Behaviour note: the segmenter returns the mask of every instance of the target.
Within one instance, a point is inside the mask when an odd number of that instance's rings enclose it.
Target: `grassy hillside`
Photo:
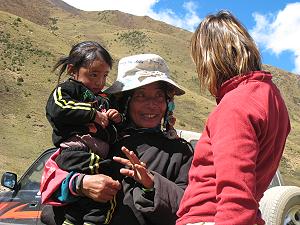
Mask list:
[[[58,0],[38,0],[30,1],[20,0],[16,1],[2,0],[0,4],[0,117],[0,125],[0,163],[5,166],[0,167],[0,174],[5,170],[15,171],[20,175],[34,158],[44,149],[51,146],[51,129],[44,115],[44,107],[50,91],[56,86],[57,76],[51,72],[52,66],[59,57],[68,53],[72,44],[85,40],[94,40],[100,42],[112,53],[114,60],[114,68],[108,79],[108,85],[115,81],[117,62],[121,57],[137,53],[156,53],[165,58],[169,65],[173,77],[185,90],[187,94],[176,99],[176,106],[177,128],[192,130],[200,132],[209,113],[215,105],[215,101],[205,93],[199,93],[198,82],[194,66],[190,58],[189,45],[191,33],[186,31],[146,17],[139,17],[115,11],[91,12],[80,11]],[[274,80],[278,85],[287,103],[292,123],[292,131],[289,137],[281,166],[284,177],[289,184],[299,184],[300,167],[297,157],[300,152],[300,113],[300,80],[296,75],[286,72],[272,66],[265,65],[265,68],[274,74]]]

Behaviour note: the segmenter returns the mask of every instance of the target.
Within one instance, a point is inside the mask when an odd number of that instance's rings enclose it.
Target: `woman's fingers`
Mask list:
[[[130,160],[120,157],[115,156],[114,155],[113,160],[125,166],[129,167],[133,164],[130,162]]]
[[[123,146],[121,149],[125,155],[128,159],[127,159],[120,157],[113,157],[113,158],[115,161],[120,163],[132,169],[135,164],[139,164],[140,165],[145,166],[147,165],[139,160],[139,159],[134,152],[129,150],[125,147]]]
[[[139,159],[134,152],[129,150],[125,147],[122,147],[121,149],[128,159],[127,159],[120,157],[113,157],[114,160],[126,166],[128,168],[124,168],[120,169],[120,173],[126,176],[132,177],[134,179],[138,182],[145,186],[147,188],[152,188],[154,184],[154,178],[152,174],[148,171],[145,163],[140,161]]]
[[[120,171],[121,174],[125,176],[129,176],[130,177],[135,178],[135,174],[134,170],[131,169],[121,168]]]
[[[130,161],[132,164],[140,164],[140,160],[139,159],[134,152],[129,150],[125,147],[123,146],[121,149],[126,156]]]
[[[113,197],[117,194],[118,190],[119,189],[115,189],[111,187],[106,187],[101,194],[101,200],[105,202],[105,201],[109,201],[109,200],[113,199]]]

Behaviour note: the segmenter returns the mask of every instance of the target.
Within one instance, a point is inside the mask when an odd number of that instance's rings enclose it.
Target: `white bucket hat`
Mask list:
[[[179,85],[169,78],[169,69],[164,59],[158,55],[154,54],[140,54],[122,58],[119,62],[118,67],[118,73],[117,80],[110,87],[105,90],[106,93],[113,94],[131,90],[154,82],[161,81],[166,82],[174,91],[174,95],[182,95],[186,92],[178,86]]]

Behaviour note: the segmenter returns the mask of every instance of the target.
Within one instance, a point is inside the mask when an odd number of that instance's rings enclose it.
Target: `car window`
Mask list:
[[[29,169],[20,180],[19,184],[21,189],[24,190],[39,190],[41,177],[45,163],[53,152],[47,152],[47,153],[42,155],[39,159],[35,161]]]
[[[198,140],[190,140],[190,144],[192,145],[193,149],[195,149],[196,144]]]

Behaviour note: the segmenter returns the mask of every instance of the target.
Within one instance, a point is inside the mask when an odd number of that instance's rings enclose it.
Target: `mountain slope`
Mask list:
[[[68,12],[72,14],[76,14],[81,11],[67,4],[62,1],[50,0],[32,0],[28,1],[22,0],[0,0],[0,10],[5,11],[18,16],[26,19],[40,25],[45,25],[49,23],[49,18],[51,17],[52,13],[58,10],[64,12]]]
[[[151,52],[161,55],[168,63],[173,79],[179,83],[186,91],[186,95],[176,99],[176,109],[175,114],[177,118],[176,128],[187,129],[201,132],[203,126],[209,113],[215,105],[215,101],[206,93],[200,93],[194,65],[190,57],[189,46],[190,38],[192,34],[189,32],[146,17],[139,17],[116,11],[86,12],[76,9],[59,0],[35,0],[31,1],[21,0],[1,0],[0,5],[0,88],[0,118],[1,122],[0,127],[0,161],[5,167],[0,169],[0,173],[5,168],[19,173],[45,148],[51,146],[51,129],[44,115],[44,107],[50,91],[56,86],[57,76],[50,71],[58,57],[68,53],[72,44],[85,40],[94,40],[100,42],[112,53],[114,60],[114,68],[108,79],[108,85],[115,81],[117,63],[120,58],[131,54]],[[265,64],[265,69],[271,71],[274,75],[274,80],[280,89],[286,101],[289,111],[293,128],[288,140],[282,163],[282,169],[288,182],[295,184],[300,176],[300,166],[296,159],[300,152],[300,120],[298,112],[300,111],[300,77]],[[16,158],[19,163],[15,164]]]

